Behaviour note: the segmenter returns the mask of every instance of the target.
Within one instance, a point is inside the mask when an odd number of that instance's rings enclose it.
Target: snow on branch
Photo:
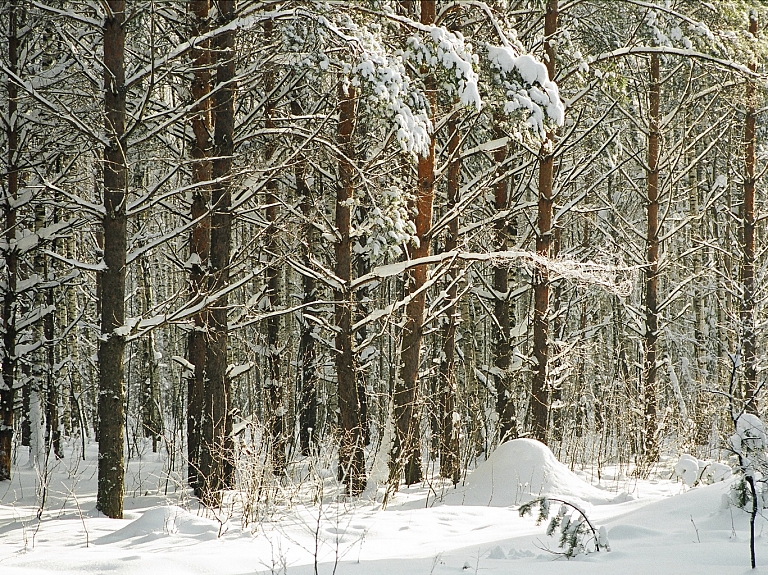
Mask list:
[[[635,271],[641,268],[637,266],[617,266],[589,261],[580,262],[566,258],[548,258],[537,253],[524,250],[511,250],[483,253],[453,250],[430,256],[378,267],[369,273],[351,282],[350,287],[353,290],[381,279],[401,274],[414,267],[427,264],[436,264],[449,260],[457,259],[465,261],[486,261],[497,265],[510,264],[514,262],[534,268],[539,267],[546,268],[550,273],[551,279],[565,279],[579,283],[598,286],[620,297],[627,297],[631,293]]]
[[[561,127],[564,122],[565,107],[561,101],[557,85],[549,76],[546,66],[530,54],[518,54],[516,50],[509,46],[496,46],[488,45],[488,57],[492,69],[498,73],[497,81],[505,94],[504,112],[510,115],[523,112],[525,126],[541,139],[546,136],[548,122]]]

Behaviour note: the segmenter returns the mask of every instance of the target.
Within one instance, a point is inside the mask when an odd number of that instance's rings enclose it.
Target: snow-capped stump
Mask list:
[[[517,439],[502,444],[469,476],[465,493],[464,503],[470,505],[497,506],[501,507],[524,503],[536,498],[550,496],[559,496],[565,499],[598,504],[607,503],[616,497],[585,482],[557,460],[551,450],[541,442],[531,439]]]

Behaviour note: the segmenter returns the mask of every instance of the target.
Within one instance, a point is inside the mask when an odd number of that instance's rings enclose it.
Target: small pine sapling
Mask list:
[[[519,513],[521,517],[530,514],[534,507],[538,506],[537,525],[549,519],[546,531],[547,536],[556,536],[559,527],[559,538],[558,547],[563,550],[562,554],[569,559],[580,554],[587,554],[593,551],[610,551],[606,530],[603,526],[598,529],[589,521],[584,511],[574,504],[560,499],[543,497],[535,499],[520,506]],[[557,513],[550,518],[550,508],[551,502],[556,502],[561,504]]]

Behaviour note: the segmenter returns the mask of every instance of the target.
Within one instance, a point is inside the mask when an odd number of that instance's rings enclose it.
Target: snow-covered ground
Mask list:
[[[125,520],[106,519],[95,511],[96,470],[94,449],[89,447],[87,461],[78,460],[76,447],[64,460],[51,464],[44,510],[38,520],[40,501],[37,473],[29,468],[18,469],[12,482],[0,482],[0,574],[28,573],[219,574],[287,573],[291,575],[330,574],[390,575],[497,574],[616,574],[695,573],[699,575],[768,572],[768,534],[764,517],[757,516],[757,571],[749,570],[748,514],[728,503],[733,479],[693,489],[671,479],[629,480],[603,472],[603,485],[591,485],[557,461],[548,449],[531,440],[518,440],[504,445],[469,475],[466,485],[455,489],[436,481],[403,489],[381,509],[381,493],[353,502],[325,498],[323,504],[309,505],[297,500],[272,506],[262,519],[243,527],[239,510],[214,516],[199,507],[186,490],[165,481],[164,458],[150,453],[129,463],[126,480]],[[594,525],[606,527],[611,550],[581,555],[569,560],[558,554],[557,538],[545,536],[546,522],[536,526],[536,514],[520,518],[518,504],[542,495],[562,498],[582,508]],[[559,504],[551,504],[555,515]]]

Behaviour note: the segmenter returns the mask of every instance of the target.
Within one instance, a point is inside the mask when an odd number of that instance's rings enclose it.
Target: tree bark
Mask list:
[[[548,270],[544,267],[539,267],[534,274],[533,350],[536,361],[532,382],[530,405],[531,436],[547,444],[547,427],[549,407],[548,370],[549,304],[549,283]],[[537,220],[538,224],[538,232],[536,238],[536,250],[539,255],[549,257],[552,238],[554,149],[554,134],[549,132],[540,150],[539,171],[539,194]],[[555,49],[552,40],[557,31],[558,0],[548,0],[545,17],[545,48],[548,60],[547,67],[549,78],[555,78]]]
[[[17,301],[16,293],[18,264],[16,250],[10,246],[16,232],[16,210],[14,202],[18,196],[18,170],[17,166],[18,136],[16,113],[17,109],[18,86],[8,77],[6,83],[8,98],[8,116],[10,120],[6,127],[7,147],[7,188],[4,206],[4,240],[8,249],[3,255],[5,267],[6,285],[3,296],[2,322],[3,338],[2,370],[0,384],[0,481],[11,478],[11,472],[14,422],[15,376],[16,362],[15,357],[16,335],[15,320]],[[14,74],[18,74],[18,63],[17,10],[19,9],[17,0],[12,0],[9,10],[8,45],[8,60],[9,68]]]
[[[105,269],[102,273],[101,306],[101,339],[98,352],[99,374],[99,450],[97,508],[110,518],[123,518],[124,466],[124,360],[125,338],[114,331],[125,323],[124,299],[126,274],[127,216],[125,128],[126,112],[125,67],[125,0],[108,0],[109,13],[105,19],[104,46],[105,129],[109,142],[105,148],[103,170],[105,213],[103,219]]]
[[[511,343],[510,339],[511,327],[509,308],[509,289],[508,266],[503,264],[493,266],[494,310],[495,323],[493,327],[494,339],[493,352],[494,356],[496,399],[496,410],[498,418],[498,433],[500,443],[517,437],[516,412],[509,370],[511,359]],[[509,180],[505,177],[498,179],[494,186],[494,207],[497,212],[508,209],[508,196]],[[499,251],[508,250],[508,221],[504,218],[494,222],[494,248]],[[501,170],[507,154],[506,145],[494,151],[494,161]],[[494,138],[501,138],[505,135],[497,123],[494,128]]]
[[[284,427],[284,406],[279,337],[281,319],[278,314],[267,318],[267,377],[264,384],[267,394],[268,425],[270,426],[272,470],[275,475],[283,475],[286,464],[286,445]],[[281,278],[281,270],[276,260],[279,252],[279,239],[281,231],[277,224],[279,212],[278,181],[274,178],[270,177],[266,185],[266,217],[268,224],[265,233],[266,253],[270,261],[265,270],[265,279],[267,286],[268,310],[275,311],[280,304]],[[265,126],[267,130],[274,129],[275,103],[269,94],[274,88],[274,76],[272,70],[267,70],[264,79],[265,90],[268,96],[265,105]],[[266,160],[271,160],[276,148],[274,138],[265,147]],[[265,36],[268,42],[271,40],[273,24],[271,20],[266,20],[265,25]]]
[[[406,484],[411,485],[422,479],[419,427],[420,418],[417,403],[418,374],[423,330],[423,317],[425,305],[425,294],[419,291],[426,281],[427,265],[418,265],[407,272],[407,293],[413,296],[406,307],[406,317],[401,346],[401,370],[395,386],[394,401],[396,432],[392,455],[392,472],[394,480],[404,471]],[[428,256],[430,246],[429,235],[432,223],[434,188],[435,140],[432,134],[427,153],[418,159],[418,184],[415,221],[418,246],[409,250],[408,258],[413,259]],[[428,25],[434,24],[436,13],[435,0],[421,0],[421,23]],[[431,74],[424,78],[434,126],[436,102],[435,80]]]
[[[336,352],[335,359],[337,373],[340,416],[339,478],[346,484],[347,490],[352,496],[361,493],[365,487],[364,442],[360,418],[360,405],[356,383],[352,340],[352,294],[349,288],[351,273],[350,202],[354,199],[353,164],[355,156],[354,141],[356,95],[354,87],[339,83],[339,111],[338,142],[344,155],[339,158],[339,183],[337,187],[335,214],[335,224],[338,235],[335,245],[336,264],[334,272],[344,283],[341,289],[335,290],[335,319],[337,330],[335,341]]]
[[[656,395],[657,391],[658,298],[659,221],[659,192],[658,188],[659,170],[658,166],[660,133],[659,128],[660,82],[659,56],[652,53],[650,67],[649,125],[647,189],[647,246],[645,276],[645,305],[646,325],[644,337],[645,352],[644,365],[644,379],[642,393],[642,403],[644,411],[643,444],[643,454],[647,464],[658,460]]]
[[[744,399],[747,412],[756,415],[758,414],[756,344],[755,307],[755,150],[756,130],[755,87],[752,81],[748,80],[746,84],[746,113],[744,131],[744,195],[743,200],[741,278],[742,286],[742,297],[740,313],[744,370]],[[758,28],[757,15],[754,10],[750,12],[749,33],[756,38]],[[757,70],[757,63],[753,62],[748,65],[753,72]]]
[[[193,76],[191,82],[192,101],[196,102],[192,109],[191,124],[194,136],[191,142],[193,192],[190,218],[197,221],[190,233],[190,295],[191,299],[200,298],[207,290],[207,275],[209,263],[211,226],[209,208],[211,198],[210,181],[212,176],[211,147],[211,130],[212,126],[210,93],[211,87],[211,62],[210,41],[206,40],[192,50]],[[208,312],[204,310],[194,316],[193,323],[188,339],[188,360],[194,367],[187,381],[187,431],[188,483],[195,489],[196,495],[201,496],[199,479],[200,465],[201,435],[204,416],[203,407],[206,383],[205,367],[206,359]],[[190,37],[198,37],[209,30],[210,0],[193,0],[190,4],[191,16]]]
[[[455,370],[456,325],[458,286],[457,280],[458,268],[453,266],[445,276],[448,284],[447,295],[450,305],[447,309],[442,331],[443,343],[440,367],[439,411],[440,429],[439,449],[440,459],[440,477],[449,478],[456,486],[460,479],[459,439],[460,429],[460,417],[456,410],[457,382]],[[461,178],[461,169],[460,148],[461,138],[458,125],[454,115],[448,123],[450,138],[448,145],[449,164],[447,182],[447,210],[454,210],[458,204]],[[459,223],[459,214],[457,210],[447,225],[445,251],[450,252],[458,247]]]
[[[300,377],[299,432],[300,449],[303,455],[310,455],[316,444],[317,420],[317,372],[314,330],[312,323],[306,319],[305,315],[314,313],[311,305],[317,298],[316,280],[313,276],[306,274],[302,276],[302,302],[304,306],[300,320],[301,330],[299,345]],[[313,252],[316,234],[313,222],[314,217],[313,198],[305,178],[306,163],[302,155],[295,169],[296,190],[300,200],[300,208],[304,221],[303,226],[302,263],[307,267],[311,266],[310,256]],[[297,116],[301,113],[300,104],[294,100],[291,104],[292,115]]]
[[[231,208],[231,183],[233,156],[235,73],[235,30],[228,29],[213,39],[213,51],[216,56],[216,91],[213,99],[214,113],[214,141],[215,157],[212,163],[212,199],[209,290],[214,293],[229,285],[232,217]],[[230,487],[233,471],[233,455],[231,403],[231,382],[227,375],[228,317],[228,295],[218,297],[210,312],[209,334],[206,362],[207,387],[204,398],[204,421],[201,454],[201,470],[206,473],[202,495],[207,505],[216,505],[220,502],[221,490]],[[232,21],[235,16],[234,0],[219,0],[219,27]]]

